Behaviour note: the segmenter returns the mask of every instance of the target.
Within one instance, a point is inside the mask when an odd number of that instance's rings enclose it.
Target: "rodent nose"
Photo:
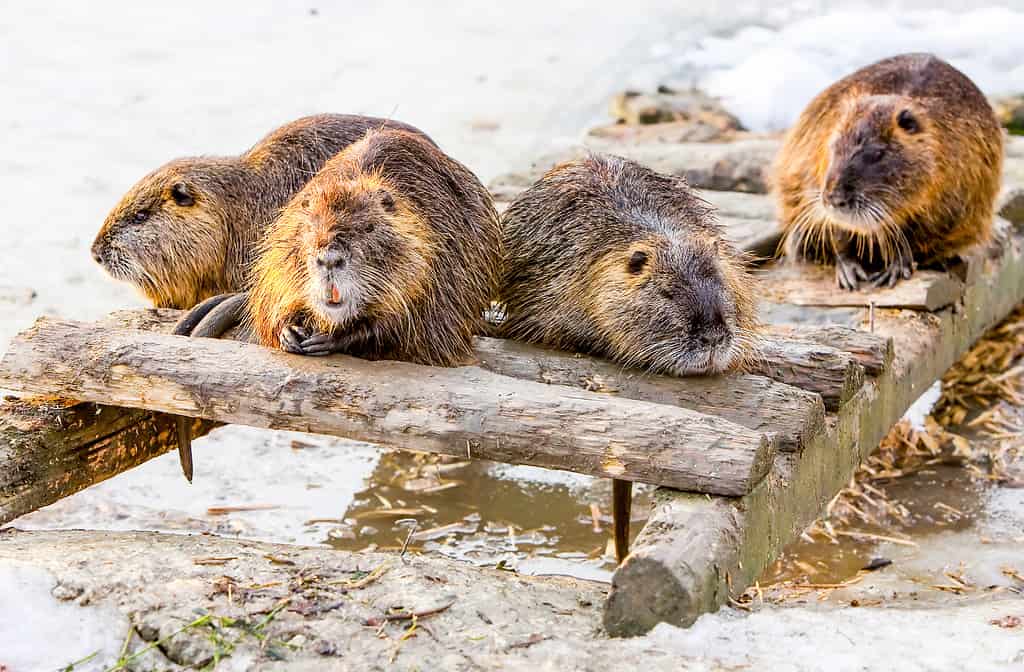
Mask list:
[[[328,270],[342,269],[346,264],[346,255],[337,249],[329,248],[330,249],[320,251],[317,255],[316,260],[317,265]]]
[[[99,248],[95,244],[91,249],[92,257],[96,263],[102,265],[103,263],[103,257]]]
[[[828,194],[828,201],[831,206],[838,208],[844,208],[849,207],[853,203],[855,192],[851,184],[845,181],[836,185]]]
[[[721,344],[725,341],[727,335],[724,330],[715,328],[702,331],[697,338],[698,341],[701,346],[707,348],[715,347]]]
[[[711,305],[706,308],[702,318],[692,325],[692,335],[701,347],[708,348],[716,347],[726,341],[729,336],[729,330],[721,305]]]

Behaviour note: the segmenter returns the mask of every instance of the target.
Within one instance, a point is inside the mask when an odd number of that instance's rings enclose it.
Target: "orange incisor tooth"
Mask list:
[[[339,289],[336,284],[332,284],[332,292],[331,299],[333,303],[339,303],[341,298]]]

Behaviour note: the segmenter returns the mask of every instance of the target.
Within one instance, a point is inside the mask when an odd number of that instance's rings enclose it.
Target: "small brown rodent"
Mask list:
[[[917,264],[937,263],[990,236],[994,202],[999,189],[1004,139],[992,110],[983,94],[964,74],[931,54],[906,54],[878,61],[836,82],[812,100],[789,133],[776,162],[774,180],[785,237],[783,247],[787,254],[835,264],[838,286],[853,290],[864,280],[876,286],[892,286],[901,278],[909,278]]]
[[[483,313],[494,295],[501,256],[498,218],[489,194],[473,173],[418,134],[393,130],[375,130],[337,155],[291,200],[268,230],[262,253],[253,268],[248,315],[251,331],[262,344],[301,354],[318,355],[339,352],[372,359],[395,359],[449,367],[463,363],[471,357],[472,337],[482,327]]]
[[[558,348],[590,353],[655,372],[681,375],[717,373],[741,367],[754,355],[757,326],[753,278],[747,273],[745,257],[722,239],[709,205],[694,194],[684,179],[660,174],[622,158],[597,155],[556,166],[512,203],[501,219],[505,258],[499,294],[507,315],[496,331],[504,337],[546,344]]]
[[[420,133],[417,129],[399,122],[364,116],[326,114],[301,118],[276,129],[239,157],[195,157],[172,160],[140,180],[108,215],[92,246],[92,256],[112,277],[134,284],[156,307],[189,308],[210,296],[245,289],[248,267],[254,255],[254,245],[283,205],[337,152],[363,137],[368,130],[381,127],[396,128]]]

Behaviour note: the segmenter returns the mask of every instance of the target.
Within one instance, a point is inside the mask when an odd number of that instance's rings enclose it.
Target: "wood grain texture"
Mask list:
[[[0,385],[28,394],[60,394],[81,400],[154,410],[229,423],[328,434],[410,449],[568,470],[598,476],[669,485],[683,490],[732,495],[747,493],[766,474],[774,448],[773,438],[721,419],[684,409],[510,378],[473,367],[446,369],[395,362],[372,362],[340,356],[327,359],[303,358],[240,342],[168,336],[41,317],[33,327],[14,339],[0,366]]]
[[[582,157],[591,152],[609,153],[635,161],[658,172],[685,177],[692,186],[702,189],[763,194],[768,191],[768,169],[780,146],[780,140],[773,138],[749,138],[726,142],[687,142],[675,143],[622,141],[610,138],[588,137],[585,145],[579,145],[540,156],[524,169],[499,176],[489,186],[495,200],[508,202],[557,164]]]
[[[954,304],[963,297],[964,285],[960,279],[948,273],[929,270],[917,270],[911,279],[900,281],[892,288],[851,291],[844,291],[835,286],[834,269],[830,267],[787,263],[766,268],[757,273],[766,299],[774,302],[806,306],[867,307],[873,302],[877,308],[901,308],[932,312]]]
[[[751,368],[751,372],[766,376],[782,383],[820,394],[827,410],[836,411],[861,388],[865,379],[864,369],[854,355],[834,347],[799,338],[777,337],[763,340],[761,344],[761,358]]]
[[[894,356],[893,338],[839,325],[807,325],[792,323],[779,323],[765,326],[765,335],[767,340],[786,339],[815,343],[829,346],[852,355],[856,361],[864,367],[866,373],[871,376],[878,376],[892,363]]]
[[[177,447],[173,422],[167,415],[142,410],[118,408],[87,403],[78,404],[52,399],[31,401],[8,400],[0,404],[0,524],[4,524],[145,462]],[[200,436],[210,431],[217,423],[197,419],[191,427],[195,436]]]
[[[475,351],[481,367],[499,374],[531,381],[576,387],[605,394],[685,408],[707,415],[716,416],[758,432],[775,434],[779,450],[794,451],[823,428],[824,407],[819,395],[758,375],[738,374],[725,376],[678,378],[654,375],[631,369],[603,360],[538,347],[514,341],[488,338],[476,338]]]
[[[681,407],[707,415],[718,416],[754,431],[774,434],[779,450],[794,451],[822,428],[824,407],[818,393],[780,382],[764,375],[734,374],[725,376],[680,378],[656,375],[623,367],[610,361],[503,339],[477,337],[474,342],[476,364],[493,373],[538,383],[567,386],[636,400]],[[779,346],[767,348],[764,368],[774,368],[779,378],[800,381],[800,377],[790,373],[790,362],[780,358],[793,357],[795,366],[806,359],[808,350],[817,351],[838,332],[811,330],[794,337],[792,329],[767,325],[765,337],[767,342],[778,340]],[[181,314],[177,310],[117,311],[101,322],[110,328],[126,328],[168,333]],[[833,382],[827,394],[838,402],[843,395],[842,386],[848,382],[844,379]],[[819,388],[826,384],[823,379],[816,384]]]

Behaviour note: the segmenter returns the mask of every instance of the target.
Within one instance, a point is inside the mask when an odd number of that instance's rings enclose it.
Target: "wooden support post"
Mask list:
[[[629,553],[632,495],[632,482],[613,478],[613,517],[614,539],[617,563],[620,564],[625,560]]]

